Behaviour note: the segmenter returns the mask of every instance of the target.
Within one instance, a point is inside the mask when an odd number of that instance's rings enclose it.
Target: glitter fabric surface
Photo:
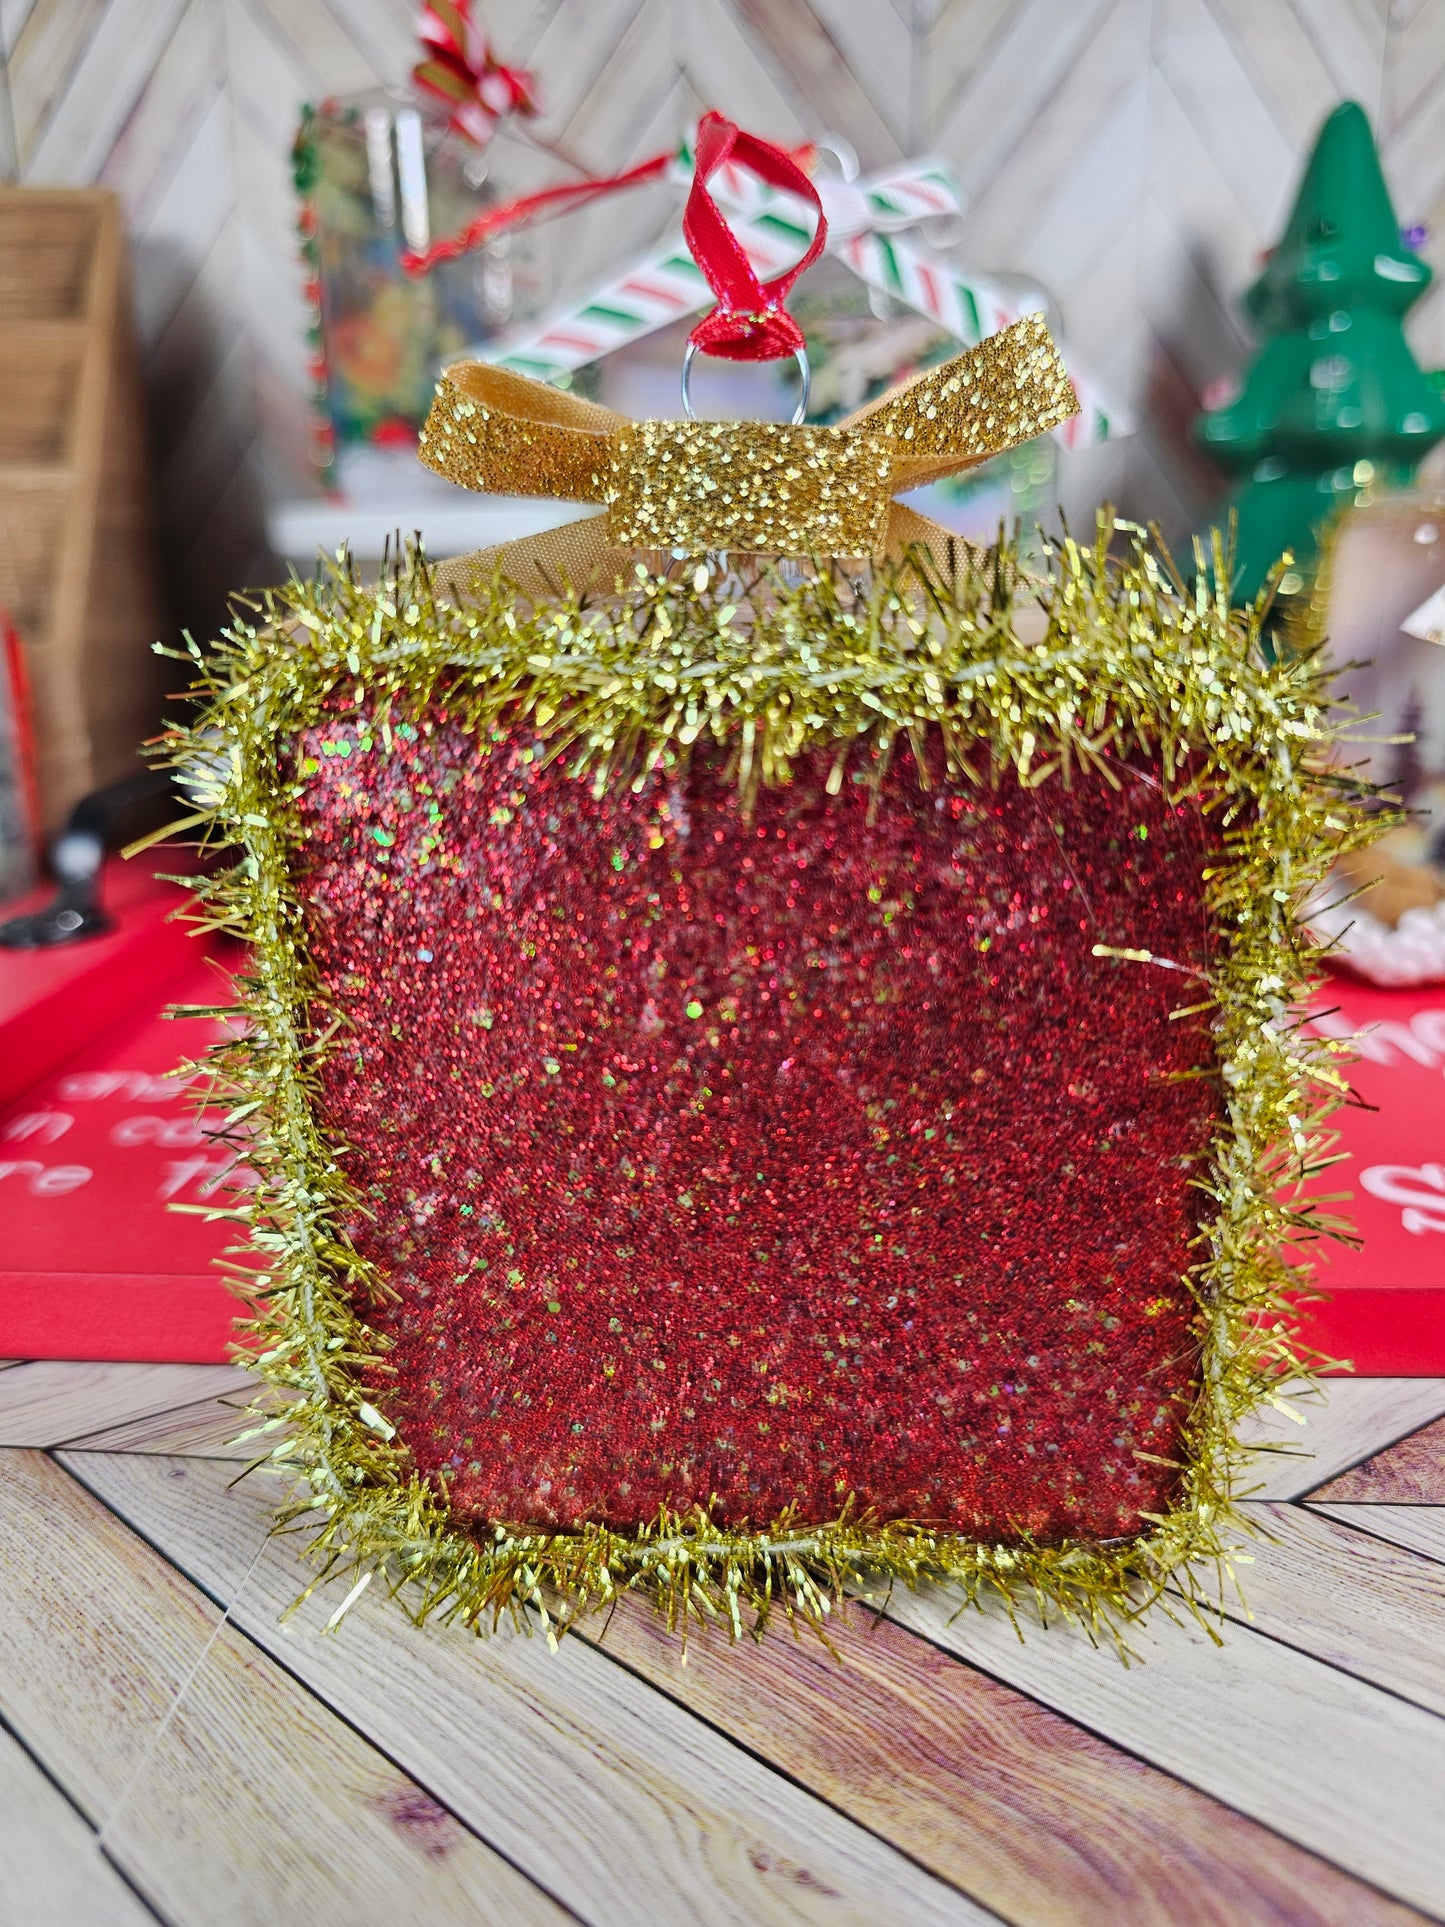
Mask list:
[[[607,504],[606,537],[614,546],[795,555],[881,555],[887,545],[890,499],[897,493],[963,470],[1050,429],[1078,412],[1078,402],[1042,317],[1032,313],[937,369],[928,370],[831,428],[755,423],[631,422],[598,405],[504,369],[470,361],[445,370],[419,445],[420,458],[450,481],[485,492],[551,496]]]
[[[888,438],[840,429],[797,428],[778,423],[639,422],[618,434],[607,528],[608,541],[620,546],[698,551],[721,543],[730,551],[869,555],[883,548],[893,472],[893,450]]]
[[[1130,947],[1198,972],[1209,964],[1201,894],[1207,840],[1195,803],[1169,803],[1147,764],[1065,784],[923,787],[909,754],[897,754],[876,797],[866,762],[831,796],[825,757],[806,757],[745,816],[735,782],[711,759],[603,795],[542,756],[533,731],[468,732],[437,700],[384,733],[363,711],[324,717],[300,743],[300,873],[316,970],[347,1025],[322,1074],[321,1117],[366,1208],[350,1235],[396,1294],[372,1319],[393,1345],[376,1391],[423,1474],[444,1481],[455,1516],[525,1526],[627,1528],[702,1504],[721,1525],[834,1519],[844,1506],[994,1540],[1131,1535],[1177,1497],[1173,1459],[1197,1387],[1188,1268],[1201,1194],[1192,1185],[1219,1119],[1212,1061],[1207,1024],[1169,1019],[1182,1000],[1178,972],[1094,953]]]

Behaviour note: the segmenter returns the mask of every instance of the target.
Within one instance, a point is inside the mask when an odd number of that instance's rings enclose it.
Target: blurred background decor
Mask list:
[[[500,64],[465,0],[439,0],[418,16],[419,60],[409,89],[395,87],[303,105],[292,154],[315,374],[315,460],[323,480],[333,482],[337,441],[411,448],[430,402],[437,366],[531,311],[543,296],[539,276],[525,272],[534,255],[524,238],[505,233],[472,256],[440,261],[426,278],[403,273],[402,257],[419,253],[502,201],[487,150],[504,117],[538,112],[532,76]]]
[[[34,879],[40,832],[40,809],[35,767],[33,705],[24,651],[18,632],[0,609],[0,902],[27,889]]]
[[[1399,800],[1409,814],[1363,857],[1342,859],[1313,921],[1320,932],[1336,941],[1338,958],[1360,976],[1388,986],[1445,982],[1445,647],[1445,493],[1403,490],[1375,492],[1340,516],[1327,534],[1316,581],[1289,633],[1295,645],[1328,646],[1342,691],[1365,719],[1350,758],[1356,773]]]
[[[1439,7],[1399,0],[706,0],[508,0],[475,8],[501,62],[535,75],[542,109],[524,128],[604,173],[672,144],[707,105],[791,144],[833,131],[851,142],[865,171],[936,153],[962,189],[968,262],[1025,276],[1057,301],[1072,353],[1138,422],[1134,437],[1060,452],[1058,488],[1071,519],[1083,527],[1105,497],[1182,543],[1215,509],[1228,480],[1189,434],[1210,384],[1237,374],[1253,350],[1235,303],[1284,225],[1305,152],[1341,98],[1365,103],[1401,221],[1427,229],[1419,255],[1438,266],[1445,241],[1445,31]],[[175,618],[201,632],[216,626],[235,583],[275,579],[279,564],[265,546],[266,503],[293,498],[312,474],[307,290],[295,258],[290,150],[304,104],[403,83],[420,57],[413,0],[3,0],[0,13],[13,124],[14,172],[25,182],[112,187],[122,201],[134,259],[136,310],[152,433],[165,585]],[[619,201],[583,229],[570,270],[586,281],[647,243],[646,222]],[[1445,363],[1445,312],[1438,280],[1409,316],[1412,350],[1423,368]],[[511,138],[504,121],[510,191],[521,193],[559,178],[555,157]]]
[[[1417,251],[1424,231],[1400,229],[1365,112],[1357,101],[1345,101],[1327,117],[1312,150],[1282,238],[1240,304],[1261,342],[1241,384],[1199,420],[1199,444],[1241,479],[1211,520],[1236,520],[1236,593],[1243,602],[1256,596],[1284,553],[1292,562],[1279,587],[1283,596],[1302,594],[1311,578],[1322,533],[1334,516],[1384,491],[1410,484],[1425,456],[1445,434],[1445,376],[1423,374],[1404,337],[1403,316],[1426,294],[1433,272]]]
[[[364,559],[397,528],[424,527],[437,555],[521,531],[412,461],[412,438],[436,363],[458,349],[553,357],[556,374],[632,413],[672,412],[679,330],[631,326],[619,288],[674,230],[682,188],[674,177],[508,232],[420,277],[401,272],[402,257],[542,190],[677,151],[710,105],[792,147],[818,146],[818,172],[836,201],[912,180],[944,183],[937,210],[900,205],[852,226],[805,296],[821,417],[1029,307],[1043,304],[1085,394],[1080,425],[1015,453],[928,509],[970,532],[1007,520],[1089,526],[1101,501],[1159,529],[1178,552],[1238,508],[1242,593],[1252,592],[1287,542],[1307,641],[1334,629],[1337,656],[1376,655],[1381,671],[1357,690],[1395,735],[1423,723],[1416,760],[1375,754],[1367,772],[1428,809],[1437,790],[1434,626],[1401,627],[1435,589],[1433,548],[1410,532],[1432,523],[1445,458],[1421,455],[1445,429],[1445,402],[1428,371],[1445,362],[1445,148],[1445,13],[1419,0],[505,0],[0,0],[0,170],[28,191],[4,202],[45,245],[25,269],[7,264],[3,343],[15,396],[0,452],[0,601],[20,638],[34,706],[8,687],[0,720],[0,889],[19,889],[32,865],[24,799],[36,779],[50,830],[81,792],[124,775],[159,718],[168,673],[147,654],[156,634],[215,633],[237,585],[268,583],[346,539]],[[1421,816],[1386,851],[1413,875],[1368,911],[1432,916],[1445,893],[1434,831]],[[786,413],[791,395],[764,374],[706,374],[704,409]],[[1317,573],[1309,545],[1339,504],[1364,517]]]

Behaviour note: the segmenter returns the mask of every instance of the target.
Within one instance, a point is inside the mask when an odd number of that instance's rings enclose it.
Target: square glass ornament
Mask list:
[[[503,234],[463,260],[443,263],[426,276],[410,277],[401,265],[406,252],[425,252],[437,235],[449,233],[510,194],[503,183],[531,158],[503,138],[484,152],[452,126],[442,109],[411,91],[377,89],[304,107],[291,152],[298,205],[298,231],[305,270],[317,464],[329,473],[339,444],[412,445],[427,412],[438,369],[467,345],[484,341],[537,313],[546,292],[545,241],[537,233]]]

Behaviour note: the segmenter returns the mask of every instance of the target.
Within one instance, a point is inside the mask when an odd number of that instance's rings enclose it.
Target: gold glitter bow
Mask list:
[[[479,582],[488,563],[517,579],[516,563],[534,577],[545,563],[580,586],[610,551],[633,549],[875,558],[948,538],[947,532],[893,500],[896,494],[968,469],[1053,427],[1079,411],[1077,399],[1042,316],[1030,314],[965,353],[902,384],[833,427],[750,422],[636,421],[530,378],[479,362],[457,363],[443,372],[419,446],[420,458],[448,480],[482,492],[549,497],[606,504],[604,514],[442,567],[451,588]]]

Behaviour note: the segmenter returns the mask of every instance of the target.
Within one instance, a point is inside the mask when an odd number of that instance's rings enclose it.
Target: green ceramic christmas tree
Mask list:
[[[1241,477],[1214,521],[1223,527],[1232,508],[1238,516],[1236,595],[1251,598],[1286,549],[1307,572],[1321,528],[1335,509],[1353,504],[1366,490],[1409,482],[1426,451],[1445,434],[1445,402],[1434,378],[1422,372],[1405,339],[1401,321],[1432,280],[1430,268],[1403,242],[1367,117],[1358,103],[1344,102],[1324,121],[1283,236],[1242,303],[1264,340],[1235,399],[1201,417],[1195,428],[1198,443]]]

